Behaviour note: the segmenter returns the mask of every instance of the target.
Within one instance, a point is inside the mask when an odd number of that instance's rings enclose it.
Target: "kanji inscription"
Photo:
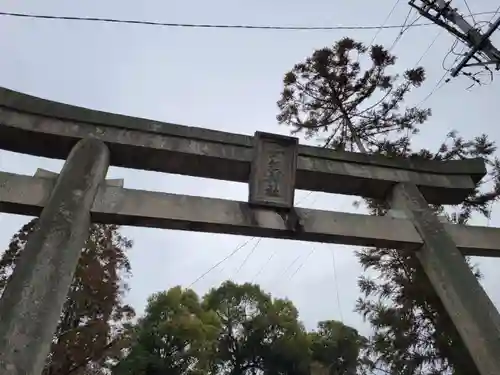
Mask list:
[[[296,138],[258,132],[255,134],[254,155],[252,166],[251,177],[249,183],[249,203],[259,205],[271,206],[285,208],[289,208],[293,207],[298,142]]]

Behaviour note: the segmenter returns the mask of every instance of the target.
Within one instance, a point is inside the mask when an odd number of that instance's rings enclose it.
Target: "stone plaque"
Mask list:
[[[256,132],[254,138],[254,155],[252,163],[249,184],[249,203],[255,205],[267,206],[279,208],[292,208],[294,203],[295,179],[297,162],[298,140],[297,138],[278,135],[268,133]]]

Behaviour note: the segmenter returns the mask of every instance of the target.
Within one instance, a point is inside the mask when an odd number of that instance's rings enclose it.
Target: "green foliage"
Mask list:
[[[222,329],[218,341],[217,357],[214,362],[215,369],[217,374],[252,374],[256,371],[270,371],[275,374],[298,374],[307,371],[307,356],[308,352],[307,339],[304,329],[298,322],[298,314],[296,309],[290,301],[280,300],[274,300],[257,286],[250,284],[237,285],[231,282],[227,282],[218,288],[212,290],[205,296],[204,301],[206,308],[215,311],[221,321]]]
[[[356,330],[341,323],[336,321],[324,321],[318,323],[318,328],[316,332],[310,333],[312,360],[316,362],[320,363],[328,369],[330,375],[352,375],[356,374],[357,365],[360,352],[364,345],[365,341]]]
[[[98,375],[104,374],[107,363],[116,357],[125,343],[127,329],[134,313],[131,307],[123,303],[123,296],[127,289],[124,279],[130,272],[130,265],[125,253],[132,245],[131,241],[120,235],[117,226],[109,225],[91,225],[90,235],[82,252],[74,277],[54,338],[50,354],[47,360],[43,375],[85,375],[89,374]],[[9,245],[0,258],[0,297],[30,236],[36,227],[37,218],[22,227],[13,237]]]
[[[488,217],[492,202],[498,199],[500,192],[500,162],[493,155],[497,147],[484,135],[466,141],[455,132],[450,133],[436,152],[429,150],[412,151],[410,136],[418,133],[419,127],[431,114],[430,109],[410,108],[402,109],[405,97],[412,88],[420,86],[426,77],[423,68],[408,69],[401,77],[388,73],[396,58],[381,46],[366,47],[348,38],[343,38],[331,47],[318,50],[310,57],[285,74],[283,91],[278,104],[280,111],[277,117],[279,123],[291,126],[294,133],[304,132],[307,137],[319,137],[320,131],[327,134],[322,140],[324,146],[342,150],[358,150],[370,153],[419,159],[450,160],[477,157],[485,158],[488,166],[488,176],[462,204],[454,207],[432,206],[436,213],[446,215],[451,222],[465,224],[476,211]],[[385,249],[370,248],[357,252],[360,261],[365,269],[375,271],[376,277],[361,276],[359,283],[363,296],[358,302],[356,308],[372,325],[375,331],[360,362],[360,370],[371,373],[376,370],[389,374],[421,375],[428,374],[477,374],[477,370],[462,341],[414,253]],[[367,204],[373,215],[384,215],[388,207],[385,202],[366,200]],[[361,61],[368,60],[369,67],[363,71]]]
[[[355,330],[333,321],[322,322],[317,331],[308,334],[298,320],[297,310],[290,301],[272,298],[255,285],[249,284],[238,285],[229,281],[207,292],[201,304],[195,292],[177,287],[151,297],[144,315],[136,325],[132,344],[128,350],[128,354],[113,371],[115,375],[161,374],[246,375],[260,374],[269,375],[308,375],[313,361],[329,370],[332,375],[350,375],[356,367],[356,362],[363,340]]]
[[[132,375],[146,374],[150,375],[161,374],[184,374],[188,371],[206,371],[211,357],[215,348],[215,341],[219,332],[219,321],[214,313],[203,309],[195,292],[190,290],[183,291],[180,287],[175,287],[166,292],[158,293],[150,297],[144,317],[139,322],[135,329],[134,342],[127,357],[121,361],[115,370],[115,374],[127,374]]]

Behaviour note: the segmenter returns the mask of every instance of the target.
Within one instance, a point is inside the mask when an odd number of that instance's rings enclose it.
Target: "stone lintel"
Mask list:
[[[269,208],[254,208],[243,202],[128,189],[101,185],[92,208],[92,219],[96,222],[123,225],[254,236],[280,238],[315,242],[334,243],[359,246],[373,246],[415,250],[422,246],[422,239],[410,220],[405,218],[379,217],[365,215],[300,208],[295,209],[302,225],[302,230],[298,232],[290,232],[281,214]],[[0,176],[0,211],[17,214],[37,216],[50,197],[54,180],[7,173],[2,172]],[[464,255],[474,255],[500,257],[500,230],[496,228],[443,224],[450,236]]]
[[[240,182],[249,182],[253,157],[253,137],[126,116],[92,110],[46,100],[6,89],[0,87],[0,148],[50,158],[65,159],[71,149],[79,139],[93,137],[105,141],[111,152],[111,165],[139,169]],[[362,196],[369,198],[384,199],[395,184],[408,181],[417,185],[429,203],[459,204],[471,191],[486,172],[483,159],[475,159],[443,162],[424,160],[394,158],[328,150],[322,147],[298,146],[296,189]]]
[[[35,173],[34,177],[44,178],[55,179],[60,175],[58,173],[47,170],[46,169],[38,168]],[[105,179],[104,183],[109,186],[120,187],[124,187],[124,179]]]

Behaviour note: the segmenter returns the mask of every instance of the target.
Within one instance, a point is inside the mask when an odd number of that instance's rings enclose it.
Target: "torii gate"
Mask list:
[[[500,375],[500,315],[466,264],[464,255],[500,257],[500,229],[443,223],[428,209],[428,204],[458,204],[471,192],[486,173],[484,160],[476,159],[444,162],[389,158],[299,145],[296,138],[257,132],[254,137],[166,123],[96,111],[41,99],[0,87],[0,149],[66,160],[60,175],[39,170],[34,177],[0,172],[0,212],[40,216],[38,226],[30,238],[0,301],[0,375],[40,375],[47,355],[81,250],[87,237],[90,222],[233,234],[414,250],[433,286],[451,317],[482,375]],[[108,165],[249,183],[249,200],[245,202],[126,189],[121,180],[105,181]],[[392,215],[380,217],[293,207],[295,188],[388,200]]]

